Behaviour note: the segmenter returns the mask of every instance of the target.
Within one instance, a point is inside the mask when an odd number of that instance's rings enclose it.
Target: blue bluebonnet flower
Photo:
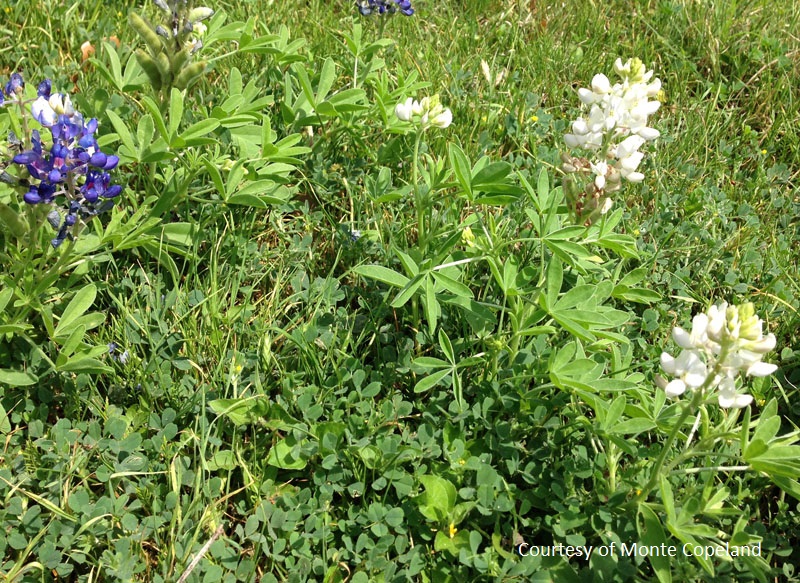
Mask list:
[[[21,94],[24,89],[25,84],[22,76],[18,72],[11,75],[9,82],[5,85],[5,95],[9,98],[17,94]]]
[[[415,13],[410,0],[357,0],[357,4],[359,11],[362,15],[369,15],[376,12],[380,15],[387,13],[392,14],[399,12],[406,16],[410,16]]]
[[[97,119],[85,121],[82,115],[73,108],[69,96],[52,92],[52,82],[47,78],[37,86],[37,97],[31,104],[30,113],[51,135],[51,147],[45,148],[40,130],[32,130],[30,137],[30,148],[14,155],[11,162],[23,167],[27,173],[27,189],[22,198],[29,205],[46,204],[56,207],[47,216],[48,221],[58,233],[51,243],[56,248],[67,238],[72,238],[72,232],[79,219],[87,219],[113,207],[113,199],[123,191],[121,185],[112,185],[109,172],[119,164],[118,156],[101,152],[94,134],[98,126]],[[5,87],[5,96],[10,97],[21,94],[25,81],[16,73]],[[65,200],[58,210],[59,200]]]
[[[25,85],[22,77],[18,72],[11,75],[9,82],[4,87],[0,86],[0,106],[4,105],[6,98],[13,99],[11,98],[16,98],[22,94]]]

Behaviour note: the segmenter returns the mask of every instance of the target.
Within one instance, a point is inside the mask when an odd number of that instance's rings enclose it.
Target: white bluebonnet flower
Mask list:
[[[668,374],[679,377],[666,384],[665,391],[669,397],[675,397],[684,393],[688,387],[693,389],[701,387],[705,382],[708,374],[706,365],[701,359],[698,353],[692,350],[683,350],[676,359],[666,352],[661,354],[661,361],[662,369]]]
[[[661,356],[661,367],[667,374],[677,377],[664,387],[669,397],[675,397],[684,393],[687,388],[698,389],[705,386],[708,390],[716,388],[719,405],[724,408],[742,408],[752,403],[752,396],[737,392],[735,379],[743,372],[745,376],[764,377],[778,370],[776,365],[762,362],[763,355],[775,348],[776,340],[772,333],[765,336],[763,332],[763,322],[755,313],[752,302],[737,306],[730,306],[724,302],[711,306],[705,313],[696,315],[693,319],[691,332],[676,326],[672,332],[673,341],[683,349],[676,359],[664,351]]]
[[[438,94],[430,97],[426,97],[419,101],[409,98],[397,104],[395,111],[396,117],[402,121],[412,122],[417,124],[424,130],[430,127],[437,127],[441,129],[447,128],[452,122],[452,111],[448,108],[444,108],[440,103]]]
[[[571,132],[566,134],[564,138],[568,147],[586,151],[590,155],[582,159],[586,164],[576,163],[577,158],[564,155],[562,169],[567,173],[566,186],[570,204],[581,218],[587,217],[587,223],[591,223],[597,214],[605,214],[611,207],[612,203],[609,194],[619,189],[622,181],[641,182],[645,176],[637,170],[645,155],[638,150],[646,143],[659,137],[659,131],[648,126],[648,118],[660,108],[660,102],[654,99],[661,89],[661,81],[653,78],[653,71],[647,71],[640,59],[631,59],[624,63],[618,58],[614,67],[621,80],[614,84],[603,74],[594,75],[590,88],[578,89],[578,96],[585,110],[571,125]],[[591,182],[582,193],[571,174],[575,172],[590,172],[594,175]],[[600,168],[606,171],[602,174],[597,173]]]

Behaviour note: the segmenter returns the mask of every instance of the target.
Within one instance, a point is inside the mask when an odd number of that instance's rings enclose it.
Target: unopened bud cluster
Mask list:
[[[618,58],[613,68],[621,80],[613,86],[604,74],[595,75],[590,89],[579,89],[578,96],[584,107],[584,113],[571,124],[572,132],[565,135],[566,146],[590,152],[590,156],[572,156],[566,153],[562,157],[562,168],[566,174],[565,187],[570,205],[579,221],[589,224],[610,210],[613,202],[609,194],[619,190],[623,179],[632,182],[641,182],[645,176],[637,170],[644,156],[640,149],[646,142],[656,139],[660,134],[657,130],[648,126],[648,117],[660,108],[660,102],[651,98],[656,97],[661,89],[660,79],[653,79],[653,71],[647,71],[640,59],[631,59],[624,63]]]
[[[154,25],[133,11],[129,15],[129,23],[146,44],[147,50],[138,49],[135,53],[138,62],[147,75],[154,88],[168,93],[171,87],[183,90],[196,81],[205,70],[206,61],[193,62],[193,57],[203,46],[202,40],[207,28],[202,22],[213,15],[214,11],[207,7],[193,7],[191,0],[152,0],[164,14],[163,23]]]
[[[665,352],[661,356],[661,367],[667,374],[678,377],[663,386],[669,397],[676,397],[684,393],[687,388],[697,390],[717,388],[719,406],[725,408],[744,408],[752,402],[752,396],[737,393],[735,381],[741,372],[748,376],[761,377],[770,375],[777,369],[776,365],[762,362],[763,355],[775,348],[776,340],[773,334],[763,335],[762,321],[755,313],[752,303],[735,306],[723,302],[694,317],[690,333],[679,327],[673,328],[672,337],[676,344],[683,349],[676,358]]]

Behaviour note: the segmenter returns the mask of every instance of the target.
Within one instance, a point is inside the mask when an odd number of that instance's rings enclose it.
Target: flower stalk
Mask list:
[[[419,155],[422,138],[425,131],[430,128],[435,127],[442,129],[448,128],[452,121],[452,112],[441,105],[438,94],[431,97],[425,97],[419,102],[410,97],[396,105],[395,114],[399,120],[412,123],[415,127],[415,138],[412,161],[412,177],[418,234],[418,245],[424,257],[427,247],[428,228],[430,224],[430,211],[427,197],[429,193],[423,191],[420,181]]]
[[[716,391],[716,401],[721,408],[741,409],[748,406],[753,400],[751,395],[738,392],[736,388],[737,376],[767,376],[777,369],[777,365],[761,362],[762,357],[776,346],[774,334],[763,335],[763,321],[756,315],[752,302],[733,307],[723,302],[712,306],[705,312],[694,317],[691,332],[676,326],[672,332],[673,341],[683,349],[677,358],[665,352],[661,354],[661,366],[666,373],[677,377],[669,382],[659,378],[658,383],[670,398],[676,398],[691,389],[693,398],[681,406],[681,412],[672,428],[652,469],[649,480],[636,496],[635,501],[643,501],[655,487],[664,470],[665,463],[672,447],[688,418],[707,402],[709,393]],[[690,442],[699,425],[699,416],[689,433],[684,451],[669,465],[669,469],[689,458],[698,455],[698,449],[721,437],[717,433],[703,438],[690,449]]]

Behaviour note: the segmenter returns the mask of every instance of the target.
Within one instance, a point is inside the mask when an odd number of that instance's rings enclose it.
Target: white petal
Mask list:
[[[720,407],[727,408],[743,408],[747,406],[752,402],[753,398],[751,395],[745,394],[738,394],[734,392],[726,392],[724,393],[720,392],[718,399]]]
[[[590,167],[594,174],[598,176],[605,176],[608,171],[608,163],[604,161],[599,161],[597,162],[590,162]]]
[[[595,188],[599,191],[601,191],[605,188],[606,180],[605,176],[596,176],[594,180],[594,182]]]
[[[575,148],[580,147],[580,142],[577,136],[571,134],[567,134],[563,137],[565,142],[569,148]]]
[[[721,338],[721,334],[726,322],[726,310],[727,304],[723,302],[721,306],[713,305],[708,309],[707,313],[709,317],[709,322],[707,330],[707,334],[714,340],[718,342]]]
[[[643,173],[637,172],[632,172],[626,175],[623,175],[625,179],[631,182],[637,183],[643,181],[645,177]]]
[[[659,101],[649,101],[642,106],[646,116],[648,116],[654,113],[658,110],[661,105]]]
[[[703,313],[697,315],[693,318],[691,335],[693,343],[698,348],[697,343],[703,343],[703,339],[706,335],[709,319],[707,315]]]
[[[401,102],[397,104],[395,111],[395,116],[402,121],[410,121],[412,116],[412,107],[413,99],[409,97],[405,102]]]
[[[763,354],[770,351],[774,349],[776,344],[776,340],[775,335],[771,333],[765,337],[764,337],[757,341],[752,342],[747,344],[747,349],[757,353]]]
[[[42,125],[48,127],[55,125],[58,119],[58,114],[53,109],[48,101],[44,97],[40,97],[31,104],[31,112],[34,118]]]
[[[631,173],[636,170],[638,166],[641,162],[644,156],[644,154],[640,152],[635,152],[619,160],[620,168],[627,171]]]
[[[705,382],[707,377],[705,370],[701,371],[695,371],[687,372],[684,376],[684,380],[686,385],[693,388],[698,388],[702,386]]]
[[[572,130],[574,134],[581,135],[585,135],[589,133],[589,128],[585,120],[580,118],[573,122],[572,126]]]
[[[660,79],[657,78],[651,83],[646,86],[646,91],[648,96],[652,97],[656,96],[661,89],[662,84]]]
[[[452,120],[452,111],[448,108],[435,117],[432,121],[432,125],[436,126],[442,129],[447,128],[451,124]]]
[[[591,90],[584,88],[579,88],[578,91],[578,97],[581,102],[587,105],[591,105],[596,101],[597,97]]]
[[[665,373],[672,375],[677,375],[676,363],[675,358],[666,352],[662,352],[660,359],[661,366]]]
[[[611,85],[609,79],[603,74],[598,74],[593,77],[592,82],[592,89],[594,93],[601,94],[605,94],[611,92]]]
[[[653,128],[646,127],[639,129],[636,133],[647,141],[651,141],[658,138],[660,136],[660,132]]]
[[[735,384],[732,378],[726,377],[722,379],[721,378],[718,389],[718,400],[720,407],[727,408],[732,407],[735,403],[737,394],[735,388]]]
[[[685,349],[690,349],[694,347],[691,342],[691,338],[689,333],[679,327],[675,327],[672,331],[672,335],[673,339],[678,346]]]
[[[636,135],[631,135],[620,143],[617,148],[617,157],[621,159],[629,157],[634,153],[645,143],[645,139],[643,137]]]
[[[676,397],[684,393],[686,389],[686,385],[681,379],[676,379],[667,384],[665,389],[665,393],[670,397]]]
[[[760,377],[768,376],[776,371],[778,367],[776,365],[762,362],[756,362],[749,367],[746,374],[749,376]]]
[[[736,395],[731,395],[719,393],[718,398],[718,402],[720,407],[725,408],[729,408],[733,406],[735,402]]]

